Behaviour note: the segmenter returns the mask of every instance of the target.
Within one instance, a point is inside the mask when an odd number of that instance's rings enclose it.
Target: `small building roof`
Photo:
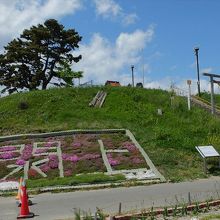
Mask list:
[[[115,81],[107,80],[105,84],[106,85],[116,86],[120,86],[120,83],[117,81]]]

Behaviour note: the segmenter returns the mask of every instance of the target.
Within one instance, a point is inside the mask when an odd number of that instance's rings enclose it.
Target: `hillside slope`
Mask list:
[[[109,93],[102,109],[88,107],[89,103],[100,88],[99,87],[75,89],[71,88],[59,89],[50,89],[46,91],[37,91],[12,95],[0,99],[0,136],[5,135],[21,133],[39,132],[75,129],[127,128],[133,132],[139,142],[151,158],[154,163],[166,178],[177,181],[184,179],[192,179],[204,176],[202,168],[202,161],[195,149],[195,145],[202,145],[213,144],[220,152],[220,120],[212,116],[204,110],[194,107],[190,113],[187,109],[187,101],[180,97],[175,97],[173,106],[170,105],[170,94],[165,91],[120,87],[122,88],[103,88]],[[162,108],[165,113],[161,116],[157,115],[157,108]]]

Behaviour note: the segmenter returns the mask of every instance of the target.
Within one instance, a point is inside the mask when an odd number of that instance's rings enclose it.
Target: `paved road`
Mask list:
[[[90,210],[93,214],[97,206],[102,209],[107,213],[115,213],[118,211],[119,203],[122,202],[122,211],[125,211],[138,209],[149,208],[152,206],[157,207],[167,205],[173,205],[177,203],[181,203],[184,201],[188,201],[188,192],[190,192],[192,200],[201,201],[211,198],[219,198],[220,194],[220,177],[213,177],[208,179],[197,180],[192,182],[174,183],[167,183],[145,186],[130,187],[128,188],[124,187],[109,189],[105,189],[86,191],[81,191],[65,193],[60,193],[56,194],[46,193],[34,196],[32,200],[35,204],[29,208],[36,215],[33,219],[46,220],[51,220],[68,218],[74,216],[74,208],[79,208],[86,211]],[[10,197],[6,198],[0,197],[0,220],[14,220],[19,212],[19,210],[15,203],[14,197]]]

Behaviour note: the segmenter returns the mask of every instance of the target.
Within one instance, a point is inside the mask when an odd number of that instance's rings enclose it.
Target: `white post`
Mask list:
[[[188,88],[188,110],[191,110],[191,80],[187,80]]]

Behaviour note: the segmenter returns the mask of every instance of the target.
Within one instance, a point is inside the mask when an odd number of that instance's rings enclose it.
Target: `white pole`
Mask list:
[[[188,88],[188,110],[191,110],[191,81],[189,80],[187,80]]]
[[[143,89],[144,87],[145,74],[145,70],[144,59],[144,51],[142,47],[142,55],[143,69]]]

